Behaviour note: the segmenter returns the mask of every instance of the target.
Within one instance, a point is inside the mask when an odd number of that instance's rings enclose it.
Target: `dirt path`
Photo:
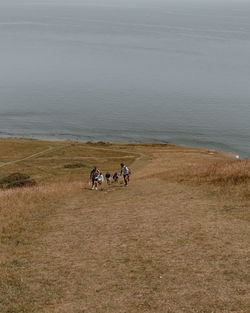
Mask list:
[[[49,148],[38,153],[33,154],[28,156],[24,158],[9,162],[4,163],[0,163],[0,168],[6,166],[17,163],[33,158],[38,156],[46,154],[48,152],[50,152],[56,149],[58,149],[58,147],[54,148],[56,147],[49,147]]]

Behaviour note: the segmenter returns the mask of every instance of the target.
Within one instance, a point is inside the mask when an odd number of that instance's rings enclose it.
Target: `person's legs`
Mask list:
[[[124,175],[124,181],[126,187],[128,184],[128,176],[126,175]]]

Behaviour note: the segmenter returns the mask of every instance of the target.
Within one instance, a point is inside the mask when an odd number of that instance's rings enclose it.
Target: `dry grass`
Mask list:
[[[193,184],[202,186],[203,189],[208,191],[216,189],[221,194],[249,199],[250,195],[249,185],[250,181],[250,161],[246,160],[236,160],[234,156],[228,155],[223,153],[215,152],[212,153],[207,150],[190,149],[171,146],[162,153],[156,152],[157,162],[159,162],[158,169],[155,169],[154,162],[153,164],[154,172],[147,171],[147,175],[142,175],[139,179],[141,180],[153,178],[158,178],[169,181],[183,183]]]
[[[3,162],[15,161],[13,160],[24,158],[32,154],[38,153],[49,148],[51,146],[50,142],[36,140],[14,139],[1,139],[0,137],[0,152],[1,150],[0,163]],[[53,145],[57,145],[57,143],[53,143]]]
[[[0,234],[1,238],[0,271],[0,312],[33,312],[33,307],[31,299],[32,295],[32,290],[30,289],[23,276],[23,272],[29,265],[29,260],[32,249],[33,242],[45,231],[45,223],[47,218],[67,199],[78,193],[81,187],[81,183],[73,183],[69,184],[63,183],[43,185],[35,187],[2,191],[0,194]]]
[[[246,201],[250,199],[250,191],[249,187],[250,181],[250,161],[244,160],[218,160],[220,161],[215,161],[209,164],[204,164],[201,166],[194,166],[186,167],[183,171],[181,175],[177,175],[177,181],[189,181],[203,185],[203,187],[209,191],[217,188],[217,192],[221,195],[227,195],[230,199],[234,198],[239,200],[237,201]]]
[[[183,169],[183,172],[178,175],[178,179],[192,180],[200,182],[206,182],[212,184],[217,184],[226,186],[244,184],[248,184],[250,181],[250,162],[246,160],[222,160],[216,161],[205,164],[199,165],[199,164],[188,166]]]
[[[0,168],[0,175],[6,175],[15,170],[27,173],[40,182],[39,186],[0,192],[0,313],[6,313],[156,313],[246,313],[250,312],[249,243],[250,234],[249,193],[249,161],[236,160],[230,155],[202,150],[162,145],[82,144],[41,142],[45,149],[49,146],[56,149],[43,155]],[[133,176],[129,188],[124,188],[120,185],[103,186],[103,191],[90,191],[85,182],[92,165],[97,165],[103,170],[115,170],[123,159],[132,167]],[[25,156],[41,151],[41,147],[32,149],[32,140],[30,148],[25,141]],[[63,169],[64,164],[85,163],[87,168]],[[18,154],[22,159],[21,145],[17,145],[20,150]],[[8,162],[7,152],[3,162]]]
[[[0,233],[2,234],[1,238],[2,242],[9,242],[18,239],[18,235],[27,229],[25,220],[26,221],[32,220],[33,216],[47,216],[50,211],[60,203],[60,199],[70,196],[75,193],[79,192],[81,183],[72,183],[70,184],[64,183],[53,184],[36,186],[37,187],[30,187],[8,190],[0,192]]]
[[[109,171],[113,172],[119,170],[119,163],[124,160],[127,164],[131,164],[138,156],[137,152],[128,151],[129,145],[116,145],[100,143],[82,143],[60,142],[51,142],[31,140],[5,139],[0,139],[0,151],[2,152],[0,158],[0,178],[7,176],[13,173],[20,172],[26,174],[39,183],[54,182],[70,182],[86,180],[92,167],[96,165],[104,172]],[[82,163],[87,166],[79,168],[64,168],[69,164],[80,164]],[[14,162],[3,167],[2,165],[6,162]],[[34,155],[34,157],[28,157]],[[36,154],[41,152],[41,154]]]
[[[121,161],[125,160],[128,165],[138,157],[138,153],[127,152],[126,146],[116,146],[100,143],[95,144],[89,143],[51,142],[13,139],[0,139],[0,146],[1,152],[0,167],[0,178],[19,172],[27,173],[32,179],[36,179],[40,184],[35,187],[0,191],[0,233],[1,239],[0,244],[0,312],[33,312],[34,308],[32,297],[32,291],[25,281],[27,277],[23,273],[27,268],[34,241],[46,232],[46,219],[68,199],[80,192],[82,184],[86,184],[91,167],[95,164],[104,171],[117,171]],[[64,168],[64,165],[83,162],[87,167],[75,168]]]
[[[248,184],[250,181],[250,162],[245,160],[228,160],[224,161],[221,161],[211,165],[204,169],[200,168],[195,174],[197,179],[204,180],[210,183],[216,183],[225,185],[229,185]]]

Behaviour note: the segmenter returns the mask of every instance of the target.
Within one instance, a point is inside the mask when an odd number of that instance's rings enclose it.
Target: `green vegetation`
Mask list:
[[[0,188],[5,189],[13,188],[18,187],[23,187],[32,186],[36,185],[36,184],[35,180],[30,179],[30,177],[31,176],[20,173],[14,173],[10,175],[1,179],[0,180]]]

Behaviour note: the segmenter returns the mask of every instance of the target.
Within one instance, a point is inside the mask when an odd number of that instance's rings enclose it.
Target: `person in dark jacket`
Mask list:
[[[92,190],[96,189],[97,191],[98,178],[100,171],[96,168],[98,167],[94,167],[91,172],[90,175],[90,180],[92,183]]]
[[[105,175],[106,180],[108,185],[110,184],[110,180],[111,176],[109,172],[108,171]]]
[[[119,176],[117,172],[115,172],[113,176],[113,182],[117,183],[119,178]]]

